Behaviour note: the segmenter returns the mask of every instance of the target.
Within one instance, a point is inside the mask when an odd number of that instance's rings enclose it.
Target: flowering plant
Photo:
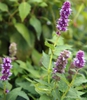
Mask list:
[[[2,89],[4,90],[2,97],[1,95],[2,100],[13,100],[11,99],[17,100],[21,100],[21,97],[23,97],[27,100],[31,99],[29,100],[86,100],[87,98],[86,99],[83,95],[87,92],[84,91],[87,86],[87,80],[83,72],[81,71],[84,67],[86,63],[85,54],[83,50],[78,50],[74,55],[73,52],[72,46],[64,44],[63,39],[61,36],[62,33],[68,30],[69,22],[69,16],[70,16],[72,12],[71,8],[71,4],[69,1],[65,1],[60,11],[60,17],[57,21],[56,25],[57,31],[55,32],[53,32],[53,36],[52,39],[46,39],[45,44],[48,48],[49,48],[48,53],[43,52],[43,56],[41,57],[40,55],[40,68],[38,68],[28,61],[24,62],[19,60],[16,60],[15,56],[17,49],[16,47],[15,49],[16,44],[15,43],[11,44],[11,45],[9,48],[10,57],[3,58],[3,60],[1,66],[1,74],[2,74],[0,78],[2,84],[4,84]],[[17,87],[17,88],[10,91],[12,87],[10,85],[10,89],[8,90],[7,86],[9,79],[9,78],[13,73],[13,79],[16,77],[18,77],[15,82]],[[13,67],[12,67],[11,62],[11,58],[13,61]],[[12,73],[10,72],[11,70],[12,69]]]

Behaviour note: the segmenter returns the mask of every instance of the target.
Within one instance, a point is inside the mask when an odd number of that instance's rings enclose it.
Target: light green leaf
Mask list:
[[[26,95],[24,91],[21,91],[17,94],[20,96],[26,99],[26,100],[30,100],[28,96],[27,97],[27,93]]]
[[[44,94],[43,96],[42,94],[39,100],[51,100],[51,97],[48,96]]]
[[[32,16],[30,20],[30,23],[34,28],[37,34],[37,38],[40,39],[41,31],[42,30],[41,23],[35,16]]]
[[[73,99],[74,100],[74,99],[77,100],[78,97],[78,100],[82,100],[80,98],[80,96],[84,94],[84,92],[77,91],[75,88],[70,88],[70,89],[66,97],[67,99],[70,98],[70,100],[73,98]]]
[[[36,3],[34,2],[40,3],[43,1],[41,0],[29,0],[29,3]]]
[[[74,82],[74,85],[77,86],[78,86],[84,83],[87,83],[87,80],[84,75],[83,75],[76,77],[76,78]]]
[[[0,2],[0,10],[4,12],[4,11],[8,11],[8,6],[5,4]]]
[[[16,88],[11,91],[7,96],[7,100],[16,100],[17,96],[20,96],[26,99],[26,100],[30,100],[26,94],[24,93],[26,92],[21,91],[21,88],[19,87],[20,88]]]
[[[31,8],[31,6],[26,2],[22,2],[19,6],[19,14],[21,18],[22,21],[24,21],[24,20],[30,12]]]
[[[42,64],[45,68],[48,68],[50,59],[48,55],[47,54],[43,52],[43,55],[41,60]]]
[[[41,2],[39,6],[43,7],[47,7],[48,5],[44,2],[42,2],[42,4]]]
[[[45,43],[46,46],[53,50],[54,49],[54,45],[50,43],[46,40]]]
[[[27,28],[24,24],[20,23],[16,23],[15,26],[15,27],[17,30],[22,36],[28,44],[30,47],[30,39],[29,32]]]
[[[21,91],[21,88],[16,88],[11,91],[10,92],[7,96],[7,100],[16,100],[17,97],[19,92]]]
[[[20,82],[17,81],[16,84],[24,89],[29,91],[29,92],[33,94],[37,94],[35,90],[34,86],[33,86],[28,82],[22,82],[24,81]]]
[[[40,64],[41,55],[37,50],[33,49],[32,54],[32,59],[34,63],[34,64],[39,66]]]
[[[71,49],[72,46],[68,45],[64,44],[66,45],[59,45],[55,48],[54,53],[54,54],[58,56],[60,53],[66,49],[72,50]]]

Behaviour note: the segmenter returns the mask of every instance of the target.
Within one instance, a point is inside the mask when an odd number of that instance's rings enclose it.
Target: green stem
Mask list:
[[[18,11],[18,9],[17,9],[10,15],[9,20],[10,22],[10,20]]]
[[[6,92],[5,94],[6,88],[6,82],[4,82],[4,100],[6,100]]]
[[[48,72],[48,83],[50,83],[50,72],[52,61],[52,59],[53,55],[51,50],[50,62],[49,61]]]
[[[48,72],[48,83],[50,83],[50,73],[51,75],[50,71],[52,62],[53,55],[53,51],[51,49],[50,62],[49,60]],[[54,44],[54,48],[56,46],[59,38],[59,36],[58,36]]]
[[[69,86],[64,93],[61,98],[61,100],[64,100],[65,97],[68,92],[72,86],[77,75],[78,71],[79,70],[77,70],[73,78],[73,79],[69,85]]]

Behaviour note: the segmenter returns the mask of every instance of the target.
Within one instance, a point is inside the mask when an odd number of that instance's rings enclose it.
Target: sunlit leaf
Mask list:
[[[5,4],[0,2],[0,10],[4,12],[4,11],[8,11],[8,6]]]
[[[19,6],[19,14],[21,18],[22,21],[24,21],[24,20],[30,12],[31,8],[31,6],[26,2],[22,2]]]

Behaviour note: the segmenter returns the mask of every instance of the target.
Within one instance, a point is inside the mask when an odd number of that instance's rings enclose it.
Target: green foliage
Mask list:
[[[24,20],[29,13],[30,13],[31,7],[27,2],[22,2],[19,6],[19,14],[20,16],[22,21],[24,21]]]
[[[87,1],[85,0],[80,0],[78,1],[74,0],[70,0],[70,1],[72,5],[72,14],[70,19],[69,26],[67,32],[63,32],[59,37],[56,33],[56,21],[59,17],[60,16],[59,11],[62,5],[65,0],[1,0],[0,3],[0,56],[6,57],[4,56],[9,56],[9,47],[10,43],[15,42],[17,45],[17,52],[16,56],[11,60],[13,60],[12,64],[13,66],[11,71],[12,75],[8,81],[1,81],[0,79],[0,100],[87,100],[87,67],[86,69],[87,64],[86,63],[85,67],[80,70],[79,69],[78,74],[75,74],[78,70],[71,70],[75,73],[72,75],[71,79],[68,79],[68,72],[71,65],[73,59],[77,51],[77,50],[81,49],[85,51],[87,51],[87,27],[86,29],[87,23],[87,10],[86,12]],[[67,65],[64,74],[58,73],[55,75],[60,78],[58,79],[60,80],[54,80],[53,75],[53,69],[55,65],[54,63],[55,63],[58,57],[63,50],[70,50],[72,53],[71,57],[68,60],[69,63]],[[5,92],[6,89],[9,90],[9,94]],[[87,52],[85,52],[85,56],[87,56]],[[0,75],[1,77],[1,72]]]

